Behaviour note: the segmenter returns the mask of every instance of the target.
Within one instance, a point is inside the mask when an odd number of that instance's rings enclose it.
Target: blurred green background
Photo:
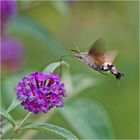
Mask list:
[[[107,112],[111,120],[115,134],[118,139],[138,139],[139,131],[139,70],[139,23],[138,13],[139,11],[139,5],[138,1],[99,1],[101,2],[93,1],[89,2],[79,1],[70,1],[64,2],[46,1],[32,1],[28,2],[24,1],[19,1],[19,14],[13,21],[10,28],[9,33],[22,41],[25,49],[24,64],[24,71],[28,70],[32,71],[39,70],[39,71],[43,70],[45,66],[54,61],[59,61],[60,55],[71,54],[70,49],[73,48],[73,43],[77,44],[81,51],[88,51],[93,42],[98,38],[101,37],[106,41],[107,50],[118,50],[118,55],[115,63],[120,70],[124,72],[125,76],[119,82],[119,87],[116,80],[112,75],[104,76],[81,63],[73,57],[64,59],[70,64],[70,70],[72,75],[81,73],[85,73],[94,79],[98,79],[98,83],[97,86],[93,86],[76,96],[77,100],[80,97],[92,99],[101,103]],[[55,122],[59,125],[68,128],[70,127],[57,112],[56,115],[51,118],[50,122]],[[38,33],[34,30],[36,27],[40,27]],[[52,35],[57,43],[50,39]],[[46,35],[45,39],[40,33]],[[29,18],[31,22],[27,22]],[[35,138],[39,137],[37,134]]]

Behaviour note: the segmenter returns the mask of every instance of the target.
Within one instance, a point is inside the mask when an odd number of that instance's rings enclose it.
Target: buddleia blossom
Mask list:
[[[28,75],[30,76],[28,77],[24,77],[21,82],[20,81],[16,89],[17,91],[17,97],[20,102],[21,100],[21,105],[26,109],[35,114],[38,114],[40,111],[45,113],[49,111],[51,108],[56,107],[63,107],[63,97],[66,97],[64,84],[60,81],[60,79],[59,75],[51,73],[47,74],[45,74],[41,72],[37,72],[33,74]]]
[[[16,16],[17,12],[17,4],[16,0],[1,0],[0,3],[1,21],[1,47],[0,45],[1,53],[1,58],[2,70],[5,72],[13,72],[18,71],[21,67],[22,64],[24,51],[23,50],[22,43],[18,40],[14,38],[9,36],[7,31],[8,27],[9,24],[12,19]]]
[[[23,49],[21,42],[16,39],[15,39],[11,37],[5,37],[7,38],[2,38],[1,45],[1,58],[2,68],[7,71],[7,70],[12,71],[14,71],[20,69],[21,65],[22,65],[23,55],[24,52]]]
[[[2,0],[0,1],[0,5],[1,19],[1,28],[2,34],[4,30],[6,30],[8,24],[13,17],[15,17],[15,16],[17,13],[17,5],[16,0]]]

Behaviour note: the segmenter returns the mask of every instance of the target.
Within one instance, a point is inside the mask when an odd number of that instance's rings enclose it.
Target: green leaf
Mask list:
[[[69,64],[64,61],[60,62],[62,63],[58,62],[55,62],[48,65],[43,71],[45,73],[54,72],[58,67],[63,66],[69,67]]]
[[[80,99],[71,102],[64,107],[63,110],[60,110],[61,113],[64,117],[69,123],[74,130],[78,133],[81,138],[86,139],[110,139],[114,137],[114,135],[111,123],[104,109],[97,103],[93,101],[90,100]]]
[[[12,24],[10,24],[11,27],[10,28],[12,32],[18,31],[18,32],[27,34],[31,36],[36,37],[34,38],[42,43],[47,44],[50,50],[57,55],[59,54],[63,55],[63,54],[67,53],[65,49],[62,46],[58,40],[45,28],[45,29],[40,26],[42,25],[39,25],[34,21],[29,18],[25,17],[27,18],[18,16],[13,20]]]
[[[74,90],[76,94],[77,94],[90,87],[92,87],[98,85],[99,82],[98,79],[92,78],[94,77],[89,77],[89,75],[83,74],[80,74],[73,76],[72,82],[73,80]]]
[[[61,14],[65,16],[67,16],[69,14],[70,10],[70,8],[67,2],[65,1],[52,1],[52,3],[56,10]]]
[[[23,130],[26,129],[43,130],[46,131],[50,131],[60,135],[64,137],[65,138],[69,139],[69,140],[73,139],[77,139],[76,136],[75,137],[72,133],[65,129],[55,125],[43,123],[39,123],[41,124],[33,124],[27,125],[23,127]]]
[[[6,106],[6,108],[10,106],[11,103],[15,97],[16,93],[16,90],[15,89],[19,82],[19,80],[20,82],[23,76],[27,76],[32,72],[34,71],[32,70],[28,71],[21,72],[17,75],[13,75],[6,77],[2,80],[2,87],[1,98],[2,104]]]
[[[0,111],[0,115],[4,117],[7,121],[13,125],[14,128],[15,126],[15,122],[13,118],[8,112],[4,111],[2,111],[1,113]]]
[[[9,133],[13,133],[12,129],[13,131],[13,129],[12,125],[9,123],[4,123],[4,125],[2,125],[2,132],[1,139],[3,140],[4,139],[8,139],[9,137]]]
[[[10,106],[10,105],[14,98],[16,94],[16,92],[15,88],[20,80],[21,80],[21,76],[16,76],[18,75],[14,76],[9,76],[9,77],[4,79],[2,82],[2,95],[1,93],[2,99],[2,103],[6,106]]]
[[[10,106],[8,107],[7,112],[9,112],[17,107],[21,102],[18,100],[17,101],[17,97],[15,97],[12,102]]]
[[[41,1],[27,0],[29,1],[17,1],[18,3],[18,5],[20,9],[20,11],[26,10],[31,8],[35,8],[33,7],[37,6],[41,4]]]
[[[66,91],[68,96],[65,100],[67,100],[72,96],[74,92],[73,93],[74,90],[72,81],[72,77],[70,71],[70,69],[69,69],[65,67],[66,68],[63,68],[61,79],[65,86]]]

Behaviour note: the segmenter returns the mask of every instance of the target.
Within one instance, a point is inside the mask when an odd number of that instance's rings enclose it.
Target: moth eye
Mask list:
[[[102,65],[99,67],[103,70],[104,70],[104,66]]]
[[[81,55],[80,57],[79,55],[78,58],[82,59]]]

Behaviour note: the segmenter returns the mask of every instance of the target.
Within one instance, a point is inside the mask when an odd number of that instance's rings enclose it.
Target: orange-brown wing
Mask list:
[[[89,55],[94,58],[94,60],[97,62],[95,63],[102,64],[106,61],[105,60],[104,53],[105,55],[104,45],[101,39],[97,39],[99,40],[96,40],[94,44],[92,46],[88,53],[88,55]]]
[[[113,63],[113,62],[115,59],[117,55],[117,51],[109,51],[104,54],[105,62]]]

